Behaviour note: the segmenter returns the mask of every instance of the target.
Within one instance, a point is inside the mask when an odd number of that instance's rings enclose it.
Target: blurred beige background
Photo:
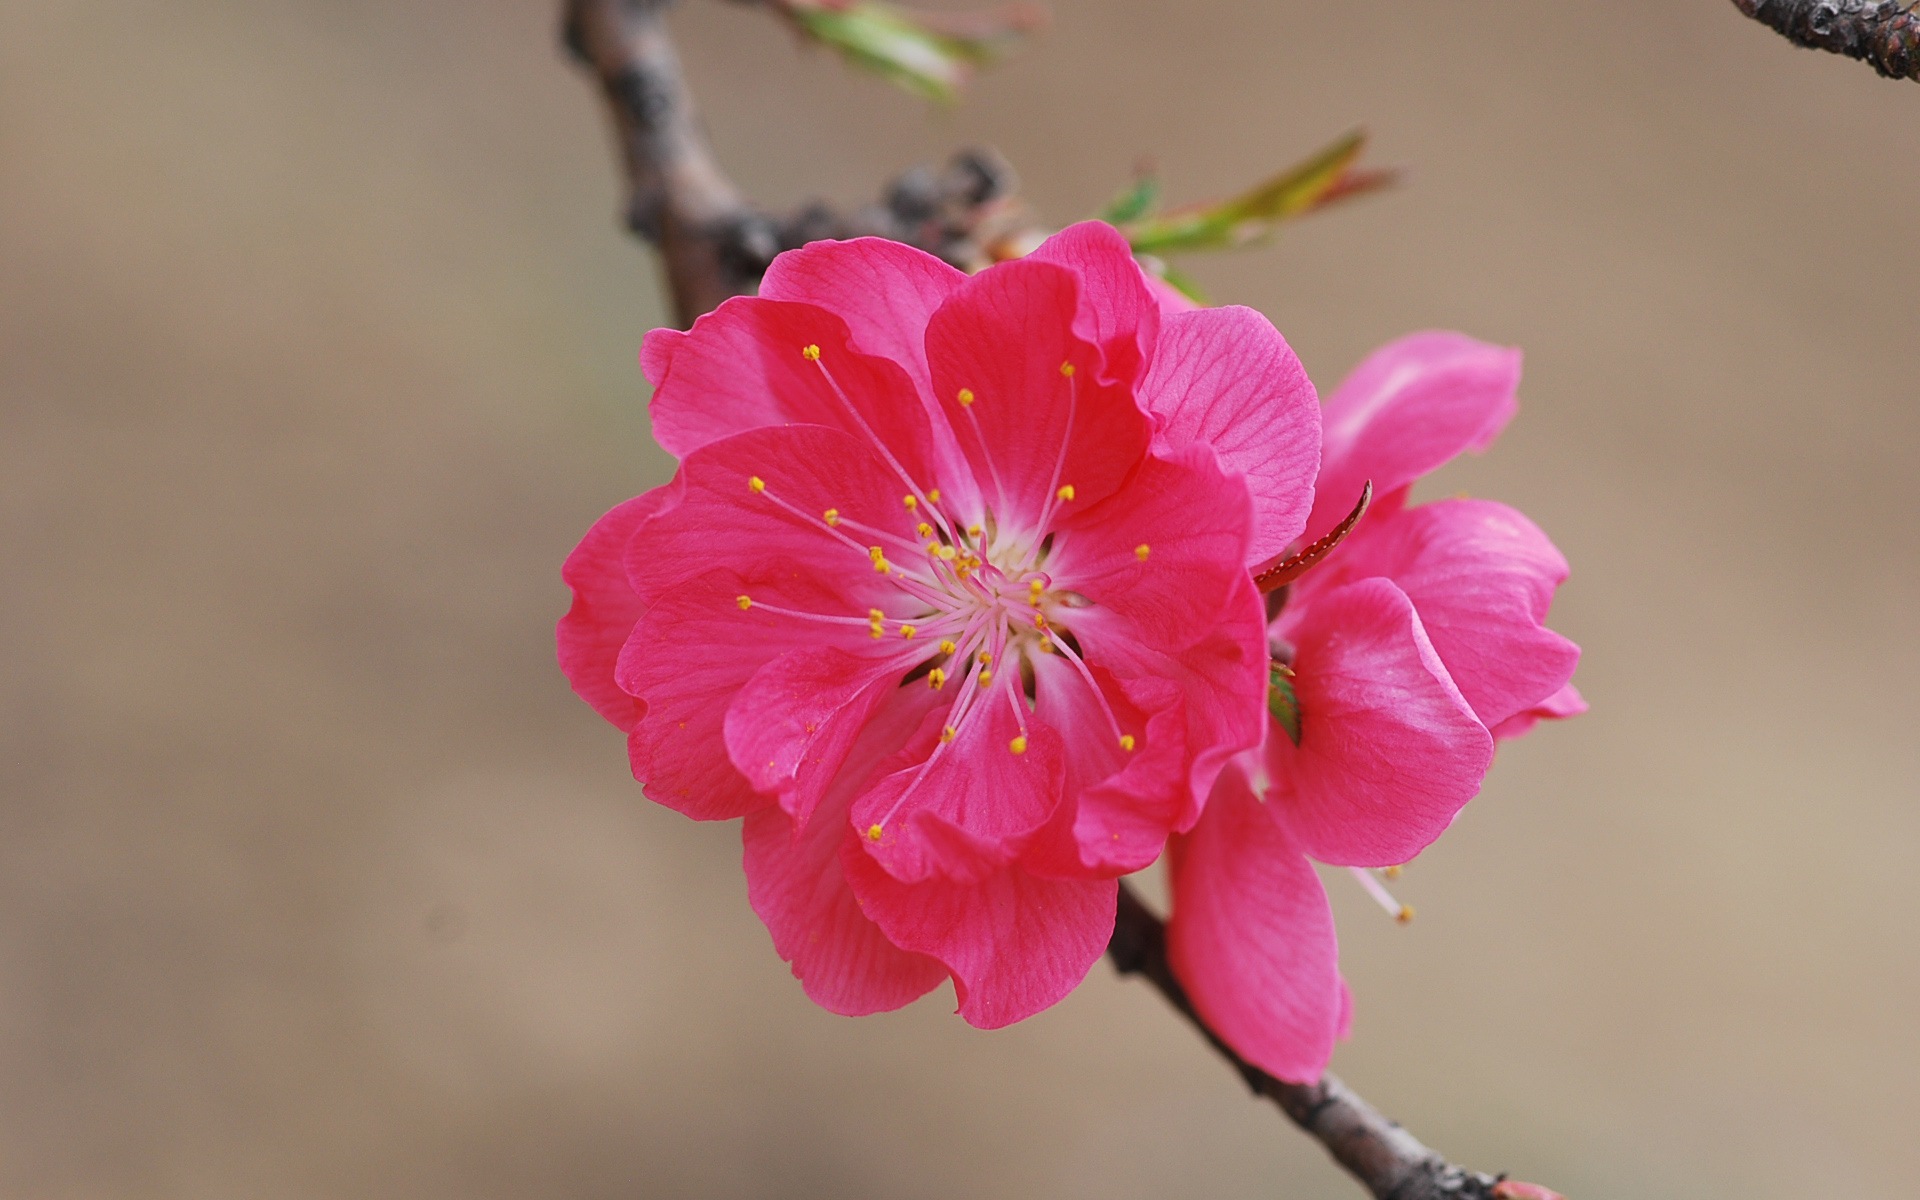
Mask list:
[[[735,833],[653,808],[629,780],[619,737],[569,695],[550,654],[562,556],[597,513],[670,471],[647,437],[636,343],[663,315],[652,259],[615,227],[618,192],[597,100],[556,51],[551,2],[0,2],[0,1194],[10,1197],[825,1197],[1353,1197],[1357,1190],[1237,1082],[1147,990],[1099,968],[1069,1002],[997,1035],[965,1028],[941,994],[895,1016],[849,1022],[806,1003],[744,902]],[[1907,1196],[1920,1165],[1920,971],[1910,873],[1920,838],[1920,537],[1917,532],[1920,90],[1788,45],[1718,0],[1351,6],[1268,0],[1055,0],[1053,33],[943,114],[804,52],[760,13],[689,0],[675,24],[722,158],[763,203],[865,199],[896,169],[983,140],[1019,164],[1030,199],[1059,223],[1091,211],[1151,153],[1177,201],[1226,191],[1364,121],[1408,187],[1296,227],[1275,248],[1189,265],[1220,300],[1258,305],[1286,331],[1323,387],[1390,335],[1438,324],[1525,346],[1524,411],[1497,450],[1437,482],[1522,505],[1575,563],[1556,623],[1584,644],[1590,716],[1507,748],[1483,797],[1399,885],[1422,919],[1400,930],[1335,880],[1359,1022],[1335,1069],[1451,1156],[1597,1198]]]

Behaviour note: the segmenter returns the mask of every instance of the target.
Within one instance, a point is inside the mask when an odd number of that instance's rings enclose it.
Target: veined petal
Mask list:
[[[1153,356],[1160,326],[1160,308],[1125,237],[1105,222],[1084,220],[1049,237],[1027,257],[1032,261],[1053,263],[1074,270],[1081,282],[1077,329],[1102,349],[1106,379],[1129,386],[1140,380]]]
[[[1401,489],[1465,451],[1487,449],[1516,410],[1521,358],[1518,350],[1486,344],[1456,333],[1426,332],[1404,337],[1372,353],[1336,390],[1324,410],[1322,463],[1305,538],[1315,540],[1343,520],[1368,480],[1373,482],[1377,512],[1392,507]]]
[[[813,1000],[836,1014],[860,1015],[900,1008],[947,979],[947,969],[934,959],[896,947],[862,911],[841,866],[841,849],[855,838],[847,823],[850,798],[869,780],[876,765],[896,750],[922,717],[926,702],[919,692],[911,692],[898,703],[885,707],[862,731],[811,822],[802,829],[781,808],[769,807],[747,816],[742,834],[749,902],[771,932],[776,949]]]
[[[1252,496],[1255,521],[1247,563],[1256,564],[1284,551],[1305,529],[1320,463],[1321,415],[1315,390],[1290,346],[1266,318],[1248,307],[1221,307],[1181,313],[1165,317],[1153,364],[1140,396],[1157,423],[1153,446],[1159,452],[1194,443],[1210,445],[1225,470],[1243,475]]]
[[[1087,507],[1112,494],[1144,455],[1149,439],[1148,423],[1127,387],[1103,382],[1101,349],[1075,332],[1081,285],[1078,273],[1052,263],[1021,260],[1001,264],[971,278],[931,317],[926,346],[936,395],[970,462],[984,502],[995,509],[1000,529],[1036,530],[1060,486],[1072,486],[1075,506]]]
[[[817,611],[838,601],[838,596],[787,560],[772,560],[751,571],[718,569],[678,584],[659,598],[637,623],[620,656],[615,677],[621,688],[641,701],[643,714],[628,734],[633,770],[651,799],[701,820],[730,819],[770,804],[731,763],[724,738],[725,715],[734,697],[762,666],[803,639],[815,643],[855,645],[865,631],[843,633],[761,607],[743,612],[736,597],[750,593],[799,611]]]
[[[1251,512],[1246,490],[1223,472],[1208,446],[1196,444],[1146,459],[1123,491],[1083,513],[1056,522],[1060,533],[1049,569],[1060,585],[1085,595],[1093,604],[1070,618],[1083,641],[1132,642],[1165,652],[1174,652],[1201,639],[1217,626],[1222,612],[1248,575],[1244,566],[1251,534]]]
[[[865,442],[877,438],[923,488],[937,487],[929,414],[920,392],[902,365],[888,358],[855,350],[846,320],[816,305],[738,296],[698,319],[692,329],[671,344],[671,355],[651,349],[646,360],[661,373],[650,408],[654,436],[662,448],[682,459],[706,445],[751,430],[796,423],[835,428]]]
[[[940,959],[954,978],[960,1016],[979,1028],[1001,1028],[1048,1008],[1073,990],[1103,953],[1114,929],[1118,885],[1113,881],[1042,880],[1014,866],[970,882],[941,880],[904,884],[851,843],[842,849],[844,868],[864,911],[896,946]]]
[[[623,561],[633,533],[668,502],[672,492],[663,486],[618,505],[594,524],[563,565],[562,577],[574,594],[572,605],[556,626],[558,661],[574,690],[607,720],[628,732],[644,713],[644,707],[615,683],[615,669],[621,650],[646,607],[628,582]]]
[[[1297,840],[1315,859],[1340,865],[1383,866],[1407,862],[1445,830],[1461,807],[1476,794],[1492,759],[1492,739],[1447,674],[1406,594],[1387,580],[1372,577],[1315,597],[1284,629],[1296,647],[1294,684],[1302,716],[1300,745],[1279,733],[1267,739],[1273,784],[1269,803],[1279,808]]]
[[[887,643],[883,655],[811,646],[789,651],[764,664],[730,701],[723,728],[731,761],[757,791],[775,796],[800,827],[807,824],[868,722],[885,702],[900,695],[899,680],[905,667],[894,643]]]
[[[1578,646],[1543,625],[1556,588],[1568,575],[1567,562],[1542,531],[1518,511],[1493,501],[1456,498],[1377,515],[1367,520],[1328,563],[1303,580],[1295,599],[1301,603],[1354,579],[1376,576],[1389,578],[1413,601],[1422,625],[1449,674],[1484,725],[1492,728],[1545,700],[1565,686],[1579,660]]]
[[[1587,712],[1587,703],[1573,684],[1569,683],[1540,703],[1509,718],[1493,728],[1492,732],[1497,739],[1505,740],[1524,736],[1542,719],[1565,719]]]
[[[1059,805],[1065,769],[1059,733],[1030,715],[1023,731],[1007,699],[1008,684],[997,683],[975,699],[974,709],[959,720],[952,742],[940,740],[951,716],[947,705],[932,710],[906,748],[853,804],[853,823],[863,851],[899,880],[915,882],[937,877],[975,881],[1012,861]],[[1015,737],[1025,737],[1020,753],[1012,749]]]
[[[1202,817],[1191,833],[1174,838],[1169,859],[1172,906],[1167,928],[1169,962],[1205,1021],[1248,1061],[1284,1081],[1310,1083],[1322,1076],[1348,1012],[1337,968],[1337,944],[1331,910],[1320,882],[1304,851],[1272,811],[1255,797],[1238,765],[1222,773]]]
[[[675,479],[672,506],[642,527],[627,545],[628,579],[642,600],[652,600],[683,580],[724,564],[746,570],[774,558],[789,559],[841,591],[843,612],[862,615],[873,605],[892,611],[901,594],[872,569],[864,534],[854,538],[825,519],[827,510],[912,544],[913,532],[898,476],[860,440],[840,431],[812,425],[752,430],[703,447],[687,457]]]

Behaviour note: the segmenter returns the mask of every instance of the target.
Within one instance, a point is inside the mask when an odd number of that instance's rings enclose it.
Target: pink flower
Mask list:
[[[1378,500],[1326,561],[1292,584],[1270,633],[1289,667],[1275,680],[1298,701],[1293,733],[1275,723],[1263,752],[1245,756],[1221,774],[1201,821],[1172,844],[1169,955],[1203,1017],[1248,1059],[1282,1079],[1318,1079],[1350,1019],[1350,999],[1339,976],[1332,914],[1311,860],[1363,870],[1403,864],[1435,839],[1479,788],[1498,737],[1517,736],[1542,717],[1568,717],[1585,709],[1570,681],[1579,648],[1542,625],[1553,593],[1567,575],[1566,561],[1538,528],[1506,505],[1464,498],[1406,507],[1410,483],[1464,451],[1487,448],[1514,412],[1520,355],[1452,334],[1427,332],[1392,343],[1363,362],[1325,406],[1323,459],[1304,539],[1318,539],[1340,524],[1370,479]],[[1385,898],[1370,875],[1361,881]]]
[[[1117,232],[1089,223],[1054,236],[1032,256],[969,276],[889,241],[821,242],[777,259],[756,298],[733,299],[685,332],[653,331],[642,349],[657,440],[682,461],[674,482],[614,509],[589,532],[564,568],[576,600],[559,627],[560,661],[579,694],[628,735],[632,767],[651,798],[701,820],[743,817],[749,899],[812,998],[842,1014],[894,1009],[952,977],[965,1019],[992,1028],[1040,1011],[1072,990],[1104,948],[1114,925],[1116,878],[1155,860],[1171,833],[1193,828],[1223,766],[1262,741],[1268,660],[1264,612],[1248,568],[1280,552],[1305,530],[1319,455],[1319,411],[1310,382],[1273,326],[1245,308],[1163,315]]]

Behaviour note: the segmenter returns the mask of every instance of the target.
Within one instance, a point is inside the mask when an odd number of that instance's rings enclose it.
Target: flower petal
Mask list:
[[[1325,1071],[1345,1015],[1333,918],[1325,892],[1305,853],[1271,809],[1255,797],[1240,766],[1225,770],[1193,832],[1174,839],[1169,858],[1172,906],[1167,928],[1169,962],[1205,1021],[1248,1061],[1282,1080],[1312,1083]]]
[[[899,654],[858,654],[839,649],[810,647],[790,651],[764,664],[730,701],[723,730],[731,761],[757,791],[775,796],[800,826],[805,827],[865,726],[884,702],[900,693],[899,680],[909,666]]]
[[[864,836],[863,849],[897,879],[914,882],[934,877],[975,879],[1012,859],[1052,814],[1060,802],[1065,767],[1059,733],[1030,715],[1024,733],[1009,702],[1018,673],[1009,672],[976,696],[963,718],[954,718],[946,705],[933,710],[888,772],[853,802],[853,826]],[[957,720],[957,733],[951,742],[942,742],[942,730]],[[1018,754],[1010,747],[1019,736],[1026,738]],[[875,826],[882,831],[878,840],[869,835]]]
[[[812,424],[842,430],[872,448],[876,438],[922,489],[936,486],[929,411],[907,371],[895,361],[855,350],[846,321],[815,305],[738,296],[698,319],[668,355],[650,351],[647,356],[662,372],[650,408],[654,436],[663,449],[683,459],[701,447],[745,431],[789,424]]]
[[[999,264],[969,279],[932,317],[926,336],[935,392],[969,462],[986,503],[994,508],[1000,529],[1036,532],[1060,485],[1073,487],[1076,507],[1089,507],[1114,492],[1147,451],[1149,426],[1128,389],[1101,380],[1102,351],[1075,331],[1081,276],[1053,263],[1020,260]]]
[[[1160,323],[1160,307],[1125,237],[1112,226],[1100,221],[1086,221],[1070,226],[1048,238],[1027,257],[1033,261],[1053,263],[1073,270],[1081,279],[1078,331],[1103,349],[1105,378],[1128,385],[1138,381],[1153,354]]]
[[[1413,601],[1422,625],[1449,674],[1484,725],[1492,728],[1559,692],[1571,676],[1579,659],[1579,647],[1543,625],[1556,588],[1568,575],[1567,562],[1542,531],[1514,508],[1490,501],[1457,498],[1375,515],[1318,571],[1304,579],[1295,598],[1307,603],[1321,588],[1332,589],[1352,579],[1379,576],[1391,579]]]
[[[555,629],[559,663],[574,690],[606,719],[624,731],[630,731],[645,709],[614,682],[619,653],[646,607],[630,586],[623,563],[632,534],[670,500],[672,490],[662,487],[624,502],[605,514],[591,528],[562,566],[562,577],[572,591],[574,601]]]
[[[1294,683],[1302,716],[1300,745],[1280,733],[1268,737],[1272,804],[1280,807],[1296,838],[1313,858],[1340,865],[1383,866],[1406,862],[1444,831],[1460,808],[1476,794],[1492,758],[1492,740],[1446,672],[1406,594],[1386,579],[1373,578],[1343,586],[1283,615],[1281,628],[1296,647]]]
[[[855,838],[847,823],[848,804],[882,759],[893,753],[922,717],[925,702],[915,693],[908,702],[889,706],[863,731],[813,820],[802,829],[781,808],[769,807],[747,816],[742,834],[749,902],[771,932],[776,948],[815,1003],[846,1016],[898,1009],[947,979],[947,969],[934,959],[896,947],[862,911],[841,866],[841,848]]]
[[[1312,511],[1304,536],[1311,541],[1336,526],[1352,507],[1365,481],[1372,480],[1378,510],[1391,507],[1401,489],[1465,451],[1487,449],[1516,410],[1521,358],[1519,350],[1491,345],[1455,333],[1427,332],[1404,337],[1372,353],[1337,389],[1324,409],[1322,462]]]
[[[1573,684],[1569,683],[1537,705],[1503,721],[1491,730],[1497,739],[1511,739],[1527,734],[1541,719],[1565,719],[1587,712],[1588,705]]]
[[[1069,611],[1061,617],[1084,642],[1133,642],[1169,654],[1198,641],[1217,626],[1222,613],[1248,576],[1244,565],[1251,532],[1251,511],[1245,488],[1223,472],[1208,446],[1191,445],[1147,458],[1124,490],[1083,513],[1057,521],[1057,543],[1047,567],[1057,586],[1075,591],[1093,602],[1091,607]]]
[[[1040,1012],[1070,994],[1104,952],[1114,929],[1118,885],[1113,881],[1063,881],[1036,878],[1015,865],[972,882],[941,880],[903,884],[855,845],[842,849],[843,866],[864,911],[895,945],[940,959],[953,976],[961,1017],[979,1028],[1000,1028]]]
[[[621,654],[615,678],[621,688],[641,700],[644,714],[629,733],[629,751],[635,773],[651,799],[701,820],[730,819],[769,804],[733,765],[727,753],[723,724],[734,697],[763,665],[802,640],[831,643],[834,628],[775,613],[765,606],[743,612],[735,598],[748,593],[800,611],[816,611],[839,602],[839,597],[788,560],[773,559],[750,572],[722,568],[682,582],[660,597],[637,623]]]
[[[862,618],[871,606],[895,612],[903,594],[873,568],[866,545],[873,537],[827,524],[826,510],[911,544],[914,537],[898,477],[858,439],[839,431],[811,425],[752,430],[706,446],[687,456],[674,480],[672,505],[640,529],[629,543],[626,563],[630,583],[643,601],[651,601],[683,580],[725,564],[746,572],[771,559],[785,558],[831,584],[842,597],[837,612]],[[884,551],[897,556],[904,548],[888,540]]]
[[[1280,553],[1303,532],[1313,503],[1314,480],[1320,466],[1320,411],[1314,387],[1283,337],[1264,316],[1248,308],[1223,306],[1165,317],[1151,370],[1140,396],[1157,423],[1153,446],[1159,452],[1197,442],[1211,446],[1225,470],[1244,475],[1252,495],[1255,520],[1247,561],[1250,566]]]

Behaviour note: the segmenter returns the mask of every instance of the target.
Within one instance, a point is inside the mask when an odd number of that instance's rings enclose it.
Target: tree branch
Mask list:
[[[1920,4],[1890,0],[1733,0],[1736,7],[1748,17],[1763,22],[1800,47],[1824,50],[1868,62],[1881,76],[1920,81]]]
[[[1118,917],[1108,954],[1120,974],[1143,976],[1227,1059],[1255,1094],[1273,1100],[1298,1127],[1320,1142],[1330,1155],[1379,1200],[1542,1200],[1554,1193],[1454,1166],[1394,1122],[1386,1118],[1330,1073],[1314,1084],[1295,1084],[1277,1079],[1245,1060],[1202,1020],[1168,962],[1164,924],[1123,881],[1120,888]]]
[[[891,183],[882,202],[845,217],[816,202],[781,220],[764,215],[746,201],[721,169],[700,124],[663,18],[672,0],[564,0],[562,40],[575,57],[595,74],[612,122],[628,187],[625,221],[630,230],[660,250],[678,323],[684,327],[731,296],[752,293],[776,253],[822,238],[880,236],[914,245],[965,269],[977,269],[1001,255],[1000,244],[1015,241],[1035,225],[1013,196],[1016,180],[1006,163],[988,150],[963,151],[941,172],[915,167]]]

